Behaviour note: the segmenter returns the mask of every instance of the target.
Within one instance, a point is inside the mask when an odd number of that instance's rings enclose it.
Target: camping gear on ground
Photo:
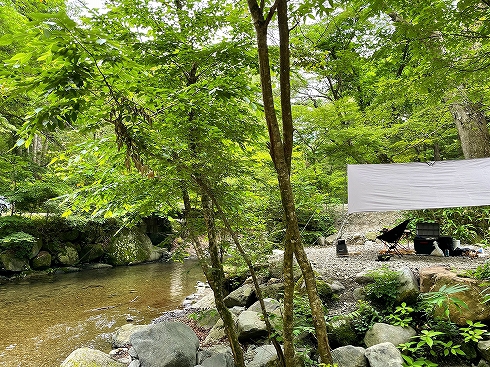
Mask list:
[[[437,241],[439,247],[442,251],[443,255],[446,250],[448,250],[449,255],[453,257],[453,252],[454,248],[453,241],[452,237],[448,236],[440,236],[440,227],[438,223],[425,223],[421,222],[416,224],[416,235],[414,238],[414,248],[417,254],[424,254],[428,255],[432,253],[434,249],[434,241]]]
[[[384,231],[381,235],[377,236],[376,238],[382,241],[388,249],[389,252],[395,252],[399,257],[403,256],[400,250],[405,248],[400,244],[400,241],[405,232],[407,226],[411,219],[408,219],[389,230]]]
[[[435,256],[444,257],[444,252],[440,248],[437,241],[433,241],[434,250],[430,253],[431,256]]]
[[[348,252],[345,240],[341,239],[338,239],[337,242],[336,248],[336,252],[337,256],[341,257],[348,256]]]

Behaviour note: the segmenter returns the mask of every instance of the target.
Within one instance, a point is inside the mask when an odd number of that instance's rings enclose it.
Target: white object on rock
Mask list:
[[[431,253],[431,254],[429,255],[434,256],[444,257],[444,252],[439,248],[437,240],[433,242],[434,249]]]

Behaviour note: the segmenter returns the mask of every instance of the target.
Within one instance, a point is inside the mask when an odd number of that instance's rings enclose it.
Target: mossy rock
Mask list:
[[[50,267],[52,261],[52,257],[50,253],[46,251],[41,251],[31,260],[32,266],[32,268],[36,270],[46,269]]]
[[[342,346],[351,345],[357,345],[358,341],[358,336],[353,326],[351,318],[346,316],[340,316],[333,319],[327,323],[327,329],[330,346],[334,349]]]
[[[110,243],[106,251],[109,264],[114,265],[126,265],[142,263],[151,259],[153,245],[147,235],[136,228],[122,230]]]
[[[332,300],[334,298],[334,294],[332,289],[330,285],[325,281],[322,279],[317,279],[316,283],[317,287],[317,291],[319,296],[321,300],[325,303]]]
[[[79,256],[77,251],[75,248],[70,246],[66,246],[65,248],[60,251],[57,255],[58,260],[62,265],[66,265],[71,266],[77,264],[79,261]]]

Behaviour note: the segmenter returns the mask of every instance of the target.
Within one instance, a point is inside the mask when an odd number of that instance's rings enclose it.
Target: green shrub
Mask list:
[[[478,267],[474,270],[468,270],[467,273],[470,277],[481,280],[486,280],[490,279],[490,263],[487,259],[483,264],[476,266]]]
[[[16,232],[11,234],[0,239],[0,248],[4,251],[11,251],[19,258],[28,258],[31,252],[33,246],[36,242],[36,238],[31,235],[24,232]]]
[[[356,311],[352,312],[349,316],[352,320],[352,324],[354,329],[360,338],[363,338],[366,332],[376,323],[382,320],[381,316],[377,310],[371,305],[367,302],[363,301],[359,301],[357,307]]]
[[[36,226],[32,219],[27,217],[20,216],[14,215],[16,216],[0,216],[0,238],[5,237],[16,232],[23,232],[28,233],[36,237]]]
[[[381,309],[386,313],[390,313],[394,306],[399,293],[400,282],[399,277],[399,273],[390,269],[386,266],[381,267],[381,268],[368,272],[367,276],[372,278],[373,282],[366,285],[364,289],[366,295],[366,299]]]

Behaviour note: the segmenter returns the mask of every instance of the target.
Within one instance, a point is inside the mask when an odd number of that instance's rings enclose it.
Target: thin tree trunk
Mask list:
[[[302,246],[295,206],[290,179],[290,170],[293,128],[292,123],[289,89],[289,59],[289,49],[287,9],[287,0],[277,0],[274,5],[277,6],[281,41],[280,42],[281,68],[281,94],[284,142],[283,142],[275,110],[272,87],[267,39],[267,28],[275,10],[273,6],[265,19],[263,12],[256,0],[248,0],[249,9],[253,19],[256,31],[262,93],[265,116],[269,133],[270,147],[270,153],[276,170],[283,208],[286,221],[286,234],[284,263],[285,271],[285,287],[290,287],[292,282],[292,252],[296,256],[306,284],[318,346],[318,351],[322,362],[326,364],[333,364],[326,329],[326,325],[321,301],[317,293],[315,276]],[[294,351],[292,329],[292,293],[290,289],[285,295],[284,319],[284,335],[285,343],[284,348],[286,364],[290,367],[294,365]]]
[[[218,242],[216,236],[215,222],[212,203],[208,195],[204,191],[201,195],[202,208],[208,235],[210,262],[211,260],[210,279],[210,285],[214,293],[215,301],[217,310],[224,324],[225,332],[230,343],[236,367],[245,367],[243,352],[234,327],[234,322],[231,314],[224,302],[224,272],[220,258]]]

